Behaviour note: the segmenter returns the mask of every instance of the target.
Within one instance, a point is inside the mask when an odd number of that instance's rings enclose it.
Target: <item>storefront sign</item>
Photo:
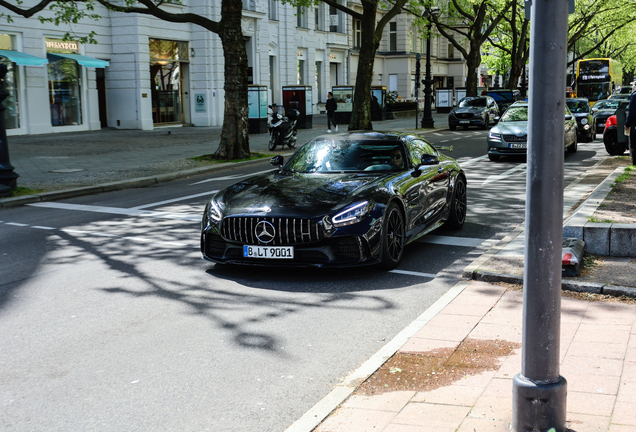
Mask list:
[[[80,44],[75,41],[67,41],[56,39],[50,39],[48,37],[45,41],[47,52],[74,53],[79,53]]]
[[[195,112],[206,112],[205,94],[195,94]]]

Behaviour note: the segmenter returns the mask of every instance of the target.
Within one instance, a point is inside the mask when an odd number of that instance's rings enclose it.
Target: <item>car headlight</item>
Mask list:
[[[331,218],[334,227],[340,227],[355,224],[363,220],[369,213],[372,207],[372,203],[369,201],[365,201],[363,202],[357,203],[348,207],[344,210],[338,213]]]
[[[219,222],[222,219],[223,215],[220,206],[216,201],[215,199],[212,199],[209,204],[208,209],[208,217],[211,221],[215,222]]]
[[[491,140],[497,141],[501,141],[502,139],[501,135],[500,133],[496,133],[491,131],[489,134],[488,138]]]
[[[587,118],[583,118],[581,121],[581,124],[586,125],[588,122]]]

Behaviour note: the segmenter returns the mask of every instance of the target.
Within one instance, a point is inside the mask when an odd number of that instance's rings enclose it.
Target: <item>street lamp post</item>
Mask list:
[[[8,146],[5,126],[4,115],[5,108],[3,104],[4,101],[9,95],[5,88],[5,77],[7,73],[7,66],[4,64],[0,64],[0,196],[10,195],[17,186],[17,178],[19,175],[13,172],[14,168],[11,164],[9,158]]]
[[[423,116],[421,124],[422,128],[434,128],[434,121],[432,115],[431,102],[432,104],[432,90],[431,86],[433,82],[431,75],[430,44],[432,24],[431,19],[433,15],[439,15],[439,7],[433,7],[429,8],[427,7],[422,17],[428,19],[426,45],[427,45],[426,56],[425,79],[423,80],[424,88],[424,95],[425,95]]]

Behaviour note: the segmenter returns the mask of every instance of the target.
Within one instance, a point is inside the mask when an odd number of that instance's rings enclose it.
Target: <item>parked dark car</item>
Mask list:
[[[496,101],[499,108],[499,115],[501,116],[508,108],[512,104],[517,101],[522,99],[521,94],[519,90],[499,89],[491,89],[486,92],[486,96],[490,96]]]
[[[592,109],[589,100],[586,98],[572,98],[566,99],[566,103],[571,112],[574,116],[577,122],[577,139],[581,142],[592,142],[596,136],[596,130],[594,124],[594,119],[592,113]]]
[[[378,264],[385,268],[395,268],[401,260],[406,245],[442,225],[452,229],[460,229],[465,222],[467,206],[465,174],[456,161],[444,155],[422,138],[398,133],[353,132],[319,136],[303,146],[285,163],[282,155],[271,159],[272,164],[278,166],[275,170],[243,180],[215,194],[202,213],[201,251],[205,259],[218,263],[281,266],[345,267]]]
[[[485,129],[493,122],[495,117],[499,115],[499,107],[493,98],[488,96],[479,96],[475,97],[466,97],[461,99],[456,107],[451,110],[448,118],[450,130],[456,130],[458,126],[464,127],[475,126]]]
[[[519,101],[511,105],[501,118],[495,127],[492,128],[487,138],[487,152],[488,158],[492,161],[498,161],[501,156],[527,155],[528,127],[528,102]],[[577,125],[566,104],[565,108],[564,139],[564,148],[569,152],[573,153],[577,151]]]
[[[614,115],[620,103],[621,99],[606,99],[608,100],[599,101],[592,107],[593,121],[596,129],[596,133],[603,133],[607,120],[610,116]]]

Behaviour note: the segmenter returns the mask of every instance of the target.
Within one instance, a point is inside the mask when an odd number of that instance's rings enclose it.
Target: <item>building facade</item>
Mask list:
[[[18,135],[97,130],[104,127],[149,130],[162,125],[221,126],[223,121],[224,89],[223,49],[217,35],[193,24],[164,22],[146,15],[117,13],[101,8],[96,11],[102,18],[98,21],[82,21],[71,29],[40,22],[37,18],[14,18],[12,23],[3,22],[0,26],[0,60],[9,68],[4,84],[10,95],[5,102],[5,117],[8,135]],[[303,85],[311,87],[313,114],[321,113],[331,87],[339,85],[355,85],[361,35],[360,23],[338,10],[323,3],[307,8],[297,8],[272,0],[243,0],[242,26],[247,48],[249,83],[267,87],[268,102],[282,104],[283,86]],[[401,13],[387,26],[375,60],[374,84],[386,86],[388,91],[395,91],[403,98],[415,97],[415,56],[420,52],[425,59],[425,42],[412,25],[412,18]],[[462,87],[465,77],[465,65],[445,39],[434,36],[431,42],[432,73],[437,87]],[[161,6],[170,12],[199,14],[214,20],[220,19],[221,2],[209,0],[188,0],[180,4],[169,3]],[[79,37],[93,33],[98,44],[85,44],[63,40],[64,34],[70,30]],[[422,80],[425,68],[422,60]]]

